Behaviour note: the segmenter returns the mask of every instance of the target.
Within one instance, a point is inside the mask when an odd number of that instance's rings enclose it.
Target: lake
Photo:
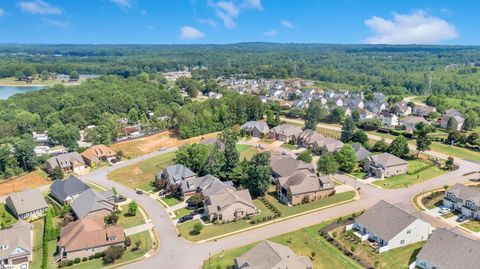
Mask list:
[[[19,93],[26,93],[32,91],[37,91],[46,87],[47,86],[0,86],[0,100],[4,100],[13,95]]]

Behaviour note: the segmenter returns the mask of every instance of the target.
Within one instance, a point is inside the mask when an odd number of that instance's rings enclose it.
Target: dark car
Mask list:
[[[193,219],[193,215],[184,215],[186,216],[182,216],[179,220],[178,223],[182,223]]]
[[[138,189],[137,191],[136,189],[136,193],[139,195],[142,195],[144,192],[142,190]]]
[[[467,216],[463,215],[461,215],[455,220],[458,222],[462,222],[468,219]]]
[[[114,202],[117,203],[123,202],[127,200],[126,199],[125,197],[121,195],[118,195],[114,197]]]

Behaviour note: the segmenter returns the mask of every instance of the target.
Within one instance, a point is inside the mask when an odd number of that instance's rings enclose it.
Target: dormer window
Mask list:
[[[1,251],[2,250],[8,249],[8,245],[6,244],[2,244],[0,247]]]

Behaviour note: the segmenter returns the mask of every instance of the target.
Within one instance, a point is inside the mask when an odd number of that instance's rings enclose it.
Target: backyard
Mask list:
[[[121,206],[121,213],[118,220],[117,225],[118,225],[125,229],[133,227],[140,225],[145,224],[145,221],[142,214],[141,214],[140,210],[137,210],[137,214],[134,216],[132,216],[127,213],[128,211],[128,204],[126,205]]]
[[[395,176],[381,180],[377,180],[372,183],[383,188],[390,189],[400,188],[405,187],[433,178],[442,174],[446,172],[446,171],[439,168],[429,161],[420,159],[413,160],[408,160],[408,169],[406,174],[400,175]]]
[[[358,269],[362,268],[360,265],[350,258],[346,256],[340,251],[320,236],[318,231],[328,223],[322,223],[310,227],[304,228],[300,230],[271,238],[268,240],[288,246],[298,255],[311,257],[314,269],[328,269],[332,268],[341,269]],[[228,266],[233,266],[233,259],[243,254],[255,246],[256,243],[229,250],[216,254],[204,262],[203,269],[213,268],[228,268]]]
[[[237,144],[236,147],[237,150],[240,154],[240,160],[246,159],[249,160],[253,157],[253,155],[259,152],[255,146],[246,145],[242,144]]]
[[[33,228],[33,249],[32,247],[33,252],[32,263],[30,264],[30,268],[33,269],[40,269],[42,264],[43,254],[43,246],[42,244],[43,240],[44,224],[44,220],[43,218],[32,222]]]
[[[134,189],[138,188],[149,192],[152,188],[152,183],[154,179],[156,174],[161,171],[167,166],[172,163],[175,156],[175,152],[169,152],[154,157],[149,159],[144,160],[138,163],[115,170],[111,172],[107,175],[108,179],[117,182]]]
[[[25,173],[19,176],[10,178],[6,180],[0,180],[0,196],[5,196],[12,192],[16,192],[21,191],[28,189],[34,189],[46,185],[51,184],[52,181],[50,180],[45,172],[40,169],[27,173]]]
[[[437,142],[433,142],[431,146],[431,150],[451,156],[459,158],[464,159],[475,161],[480,161],[480,151],[472,149],[458,147],[456,146],[452,146],[442,143]]]

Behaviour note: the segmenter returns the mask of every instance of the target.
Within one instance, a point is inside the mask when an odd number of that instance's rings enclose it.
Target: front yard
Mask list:
[[[138,163],[115,170],[111,172],[107,175],[108,179],[117,182],[134,189],[138,188],[149,192],[152,188],[152,183],[154,180],[156,174],[172,163],[175,156],[175,152],[169,152],[154,157],[149,159],[144,160]]]
[[[389,189],[393,189],[405,187],[436,177],[447,172],[435,166],[432,162],[426,160],[418,159],[413,160],[408,160],[408,170],[406,174],[395,176],[381,180],[377,180],[372,183],[383,188]]]
[[[294,150],[297,149],[297,145],[288,143],[285,143],[280,146],[282,147],[290,150]]]
[[[180,198],[175,195],[171,194],[168,194],[163,197],[160,199],[164,202],[170,207],[174,206],[182,202],[182,199]]]
[[[480,221],[476,220],[470,220],[461,224],[460,226],[469,230],[476,233],[479,232],[480,232]]]
[[[121,208],[121,212],[118,220],[117,225],[120,226],[125,229],[133,227],[140,225],[145,224],[145,221],[139,209],[138,208],[137,213],[135,216],[131,216],[127,214],[128,208],[128,204],[120,207]]]

